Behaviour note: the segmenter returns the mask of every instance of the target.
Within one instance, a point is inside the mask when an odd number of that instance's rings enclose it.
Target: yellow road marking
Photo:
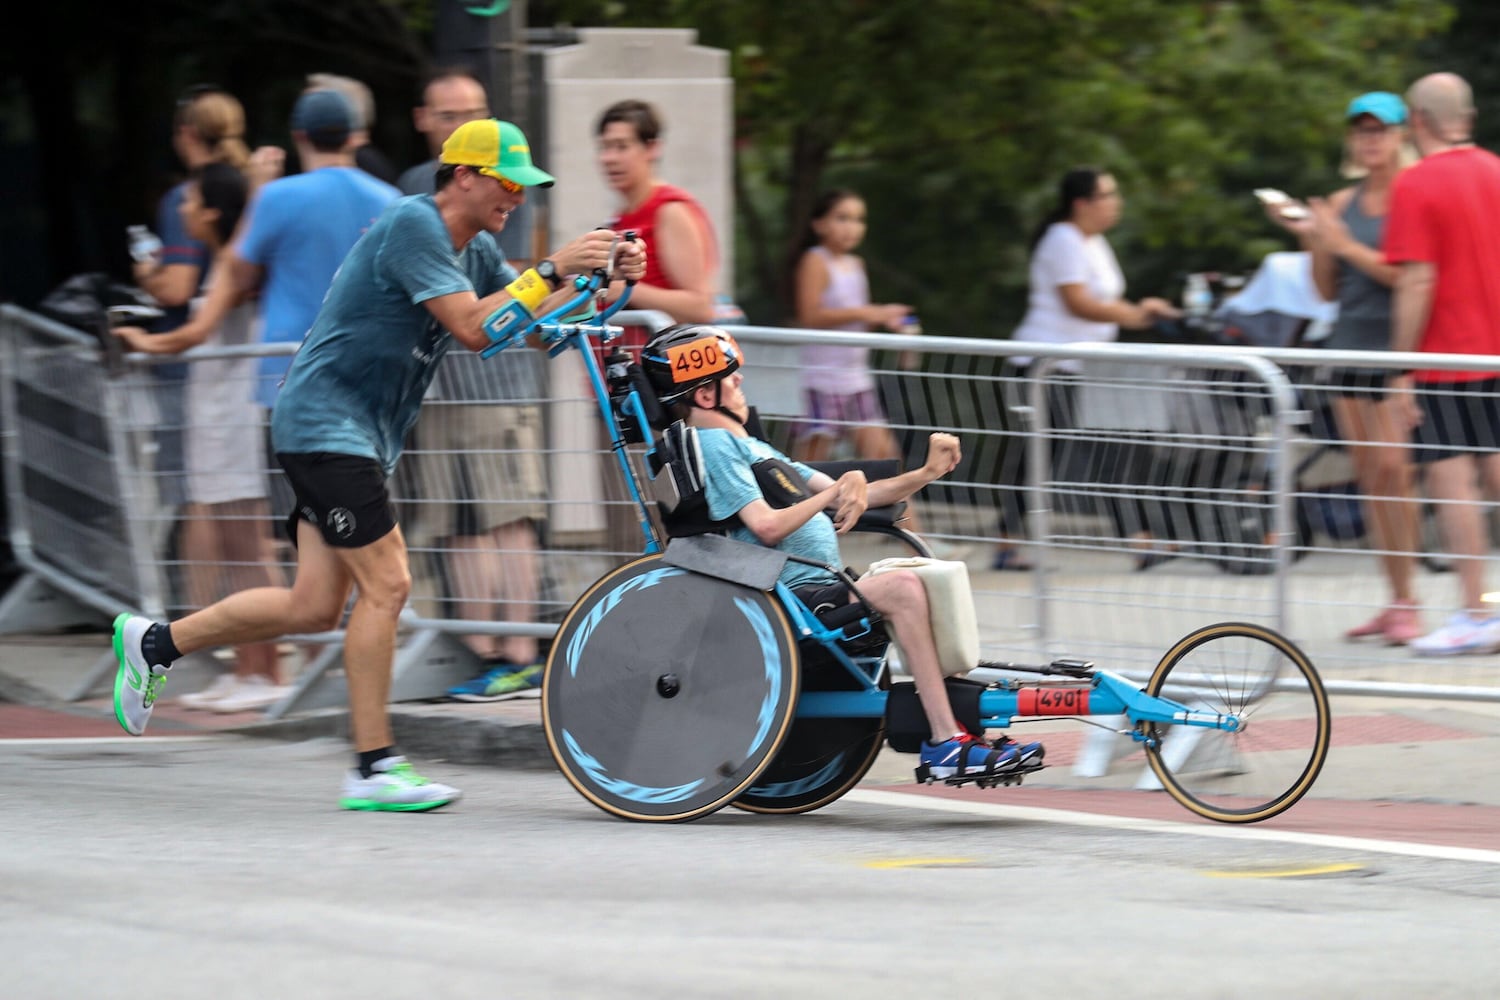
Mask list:
[[[895,858],[866,862],[865,867],[877,869],[889,869],[967,865],[977,863],[975,858]]]
[[[1363,865],[1351,863],[1330,864],[1292,868],[1231,871],[1210,871],[1203,873],[1210,877],[1227,878],[1291,878],[1333,874],[1361,870]]]

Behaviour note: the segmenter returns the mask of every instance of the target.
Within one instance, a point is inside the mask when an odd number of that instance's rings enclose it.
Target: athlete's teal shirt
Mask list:
[[[273,446],[278,453],[326,452],[374,458],[390,476],[438,365],[453,341],[422,304],[430,299],[467,290],[483,297],[497,292],[517,276],[490,234],[482,231],[462,250],[456,252],[431,195],[418,195],[396,200],[349,252],[335,276],[315,322],[296,355],[271,417]]]
[[[698,439],[703,461],[705,492],[710,518],[724,520],[735,516],[750,502],[764,498],[752,471],[753,464],[765,459],[777,459],[790,464],[806,481],[815,473],[810,467],[793,461],[770,445],[756,438],[737,436],[724,429],[699,429]],[[842,566],[837,534],[831,518],[819,513],[776,545],[775,549],[837,568]],[[833,582],[836,578],[829,570],[788,561],[779,579],[790,587]],[[731,530],[731,538],[762,545],[748,528],[741,526]]]

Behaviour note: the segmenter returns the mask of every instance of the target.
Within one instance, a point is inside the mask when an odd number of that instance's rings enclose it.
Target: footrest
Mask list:
[[[951,776],[939,779],[932,775],[929,766],[921,763],[914,769],[917,783],[922,784],[931,784],[940,780],[947,786],[958,787],[972,783],[983,789],[1003,785],[1021,784],[1025,776],[1040,770],[1047,766],[1043,763],[1030,763],[1011,770],[989,774],[977,773]]]
[[[1083,678],[1092,677],[1095,665],[1092,661],[1080,659],[1066,658],[1054,660],[1049,664],[1050,672],[1057,673],[1072,677]]]

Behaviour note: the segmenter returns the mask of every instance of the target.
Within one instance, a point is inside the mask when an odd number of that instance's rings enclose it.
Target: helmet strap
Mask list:
[[[715,392],[715,402],[713,408],[716,411],[732,419],[743,427],[746,421],[722,404],[722,379],[719,379],[714,382]]]

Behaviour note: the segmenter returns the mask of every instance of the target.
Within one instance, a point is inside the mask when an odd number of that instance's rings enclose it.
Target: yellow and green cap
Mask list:
[[[443,144],[440,160],[443,164],[463,165],[478,168],[481,173],[512,181],[523,186],[551,187],[555,181],[554,177],[533,165],[527,139],[520,129],[512,123],[495,119],[481,119],[461,124]]]

